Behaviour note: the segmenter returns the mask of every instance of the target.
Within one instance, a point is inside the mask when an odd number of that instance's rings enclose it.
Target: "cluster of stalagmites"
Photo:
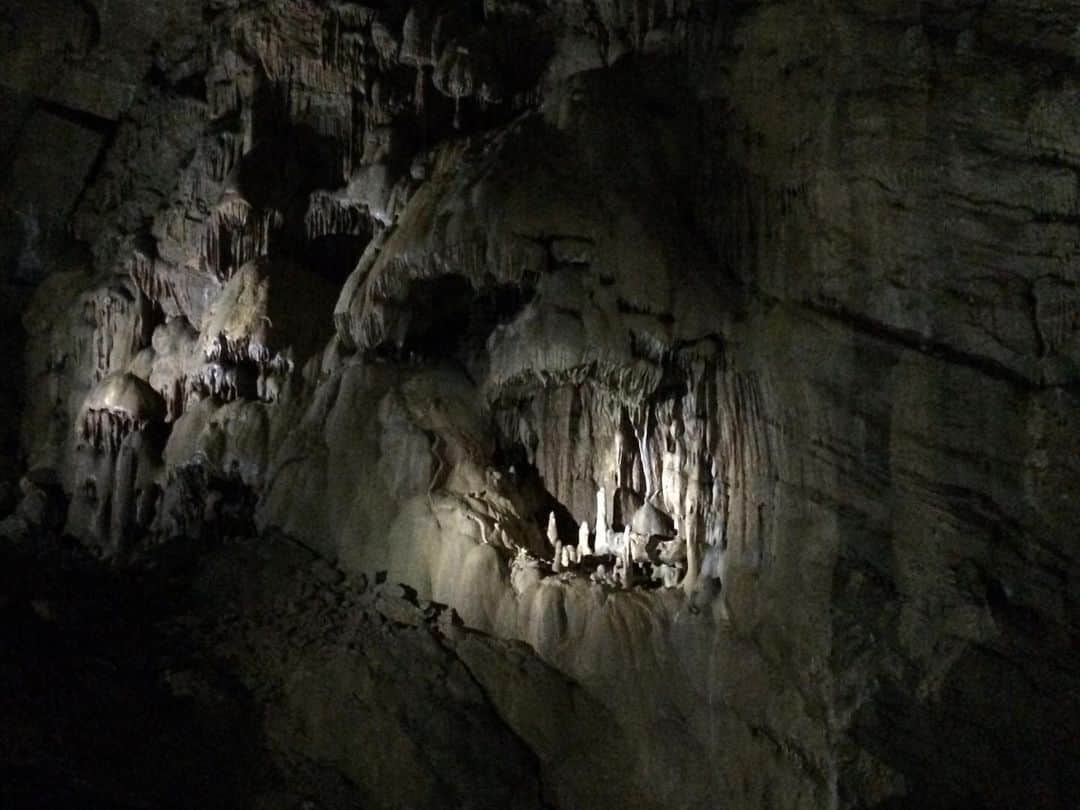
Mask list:
[[[634,516],[634,520],[619,530],[607,525],[607,519],[603,505],[598,505],[595,532],[590,531],[589,522],[581,521],[576,542],[559,538],[555,512],[550,512],[548,520],[548,540],[551,546],[551,569],[553,573],[581,573],[597,583],[625,589],[656,582],[664,588],[675,588],[686,571],[686,564],[673,556],[679,543],[669,536],[650,534],[650,528],[664,529],[659,526],[647,527],[648,516],[663,514],[647,503]],[[517,565],[527,565],[527,554],[524,549],[518,549]],[[604,504],[606,497],[603,489],[596,493],[597,504]]]
[[[677,587],[686,570],[685,561],[679,558],[680,541],[675,539],[676,531],[672,519],[651,504],[645,504],[635,513],[631,521],[618,530],[608,524],[606,513],[606,494],[602,488],[597,493],[597,515],[595,531],[591,531],[588,522],[581,521],[575,543],[570,537],[565,542],[560,538],[555,513],[550,511],[546,534],[552,555],[549,565],[553,574],[574,573],[587,574],[593,582],[614,587],[629,588],[650,583],[657,583],[666,588]],[[517,566],[528,565],[528,554],[519,547]]]

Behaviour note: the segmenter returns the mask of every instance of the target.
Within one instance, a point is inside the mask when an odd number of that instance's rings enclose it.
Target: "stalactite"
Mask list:
[[[180,376],[170,382],[164,389],[157,392],[164,398],[166,409],[166,422],[175,422],[182,415],[185,408],[186,393],[188,389],[187,376]]]
[[[176,302],[176,293],[174,285],[159,262],[151,259],[139,251],[135,251],[127,264],[128,274],[136,288],[147,300],[156,304],[171,301]]]
[[[500,419],[498,423],[524,443],[537,442],[535,461],[548,489],[572,510],[596,515],[595,553],[601,556],[629,554],[628,565],[669,566],[654,575],[667,582],[684,570],[683,586],[692,590],[703,579],[718,577],[723,567],[719,562],[732,535],[752,546],[764,535],[758,505],[767,496],[762,488],[771,463],[759,388],[754,378],[728,371],[719,357],[690,354],[669,356],[669,377],[682,377],[681,390],[669,388],[630,400],[623,394],[608,401],[589,393],[589,386],[550,388],[552,380],[542,375],[532,395],[545,404],[513,419]],[[628,535],[630,515],[622,513],[623,535],[611,532],[606,485],[615,485],[616,510],[641,507],[633,518],[642,524]],[[672,520],[680,531],[663,560],[649,556],[645,550],[650,535],[669,536],[662,522]],[[595,506],[578,501],[579,480],[596,480],[598,490]],[[583,429],[598,418],[609,426],[594,435]],[[568,421],[569,408],[597,416]],[[580,445],[591,449],[582,459],[576,459],[574,449]]]
[[[416,70],[416,76],[413,95],[414,99],[415,109],[418,116],[422,116],[425,108],[424,100],[425,84],[425,78],[423,66],[417,63]]]
[[[201,254],[207,266],[215,272],[220,279],[227,280],[238,269],[251,260],[269,254],[271,232],[282,224],[282,216],[278,211],[270,210],[256,212],[247,201],[235,195],[229,195],[219,205],[205,227],[201,250]]]
[[[329,235],[359,235],[364,233],[366,229],[365,210],[359,203],[323,192],[315,192],[311,196],[305,218],[305,234],[307,239],[312,240]]]
[[[124,368],[147,342],[148,324],[145,309],[145,300],[137,290],[134,295],[124,286],[115,285],[94,294],[87,303],[90,317],[94,325],[92,348],[94,359],[94,380],[100,381],[110,374]]]
[[[646,404],[641,410],[640,420],[632,417],[631,422],[637,441],[640,461],[644,479],[644,496],[647,501],[653,495],[652,457],[649,451],[649,440],[650,436],[649,429],[651,408]],[[638,426],[639,420],[641,424],[640,430]]]
[[[217,363],[208,363],[187,381],[189,391],[198,396],[211,396],[225,402],[236,400],[239,396],[238,377],[238,370],[234,367],[227,367]]]

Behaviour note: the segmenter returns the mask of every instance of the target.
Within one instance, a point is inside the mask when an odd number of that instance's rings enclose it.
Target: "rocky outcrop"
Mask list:
[[[136,563],[162,547],[189,547],[240,533],[285,534],[353,577],[386,580],[384,606],[395,622],[444,604],[467,626],[432,654],[432,668],[466,666],[469,678],[437,677],[424,689],[486,708],[445,719],[468,728],[462,748],[403,701],[382,706],[380,695],[404,675],[373,642],[292,663],[269,702],[271,736],[346,775],[368,803],[424,805],[442,790],[483,802],[703,807],[1065,806],[1080,783],[1072,734],[1080,728],[1075,474],[1078,340],[1071,232],[1078,212],[1072,103],[1078,15],[1018,0],[1002,4],[669,3],[578,5],[222,2],[196,20],[164,7],[155,24],[186,34],[153,54],[150,80],[137,81],[116,122],[71,216],[72,234],[90,249],[56,258],[25,314],[28,368],[22,436],[27,466],[68,495],[67,531],[111,561]],[[541,781],[495,778],[491,794],[462,790],[479,772],[476,740],[508,753],[491,767],[505,775],[527,760]],[[396,733],[392,756],[355,741],[352,710]],[[113,70],[137,62],[130,49],[76,40],[111,55]],[[351,694],[358,706],[328,717]],[[351,622],[346,604],[329,625]]]

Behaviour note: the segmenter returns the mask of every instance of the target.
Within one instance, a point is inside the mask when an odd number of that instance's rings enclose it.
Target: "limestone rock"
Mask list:
[[[1080,309],[1075,268],[1078,10],[1048,3],[721,3],[333,2],[85,3],[45,0],[0,17],[0,142],[14,154],[0,184],[4,266],[0,482],[51,469],[54,483],[29,489],[2,531],[31,545],[64,533],[123,572],[209,560],[200,599],[222,636],[199,644],[228,660],[265,712],[267,740],[325,772],[349,802],[378,806],[862,807],[1065,806],[1080,789],[1077,636]],[[262,544],[262,554],[227,551],[238,537]]]

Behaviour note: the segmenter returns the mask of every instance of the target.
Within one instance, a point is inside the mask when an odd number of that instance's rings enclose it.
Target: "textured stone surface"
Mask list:
[[[229,636],[230,665],[265,710],[267,738],[341,776],[372,806],[544,805],[647,807],[1068,807],[1080,784],[1078,491],[1080,307],[1073,247],[1078,214],[1075,74],[1080,11],[1023,0],[993,3],[384,4],[267,1],[151,4],[145,13],[53,0],[5,17],[3,144],[14,144],[0,200],[35,201],[65,232],[41,241],[25,216],[3,251],[27,338],[21,456],[5,478],[33,471],[4,534],[23,540],[56,525],[113,563],[140,566],[170,548],[196,557],[226,536],[285,533],[325,561],[311,587],[328,608],[315,626],[341,640],[282,657]],[[250,555],[223,556],[201,599],[208,607],[252,572]],[[549,519],[560,545],[576,545],[584,521],[598,555],[564,564],[548,539]],[[366,607],[342,602],[338,573],[382,587]],[[369,628],[348,642],[354,617],[379,615],[397,629],[381,643]],[[5,331],[5,363],[22,351],[20,335]],[[302,565],[276,544],[268,566]],[[241,626],[259,626],[278,610],[259,606]]]

